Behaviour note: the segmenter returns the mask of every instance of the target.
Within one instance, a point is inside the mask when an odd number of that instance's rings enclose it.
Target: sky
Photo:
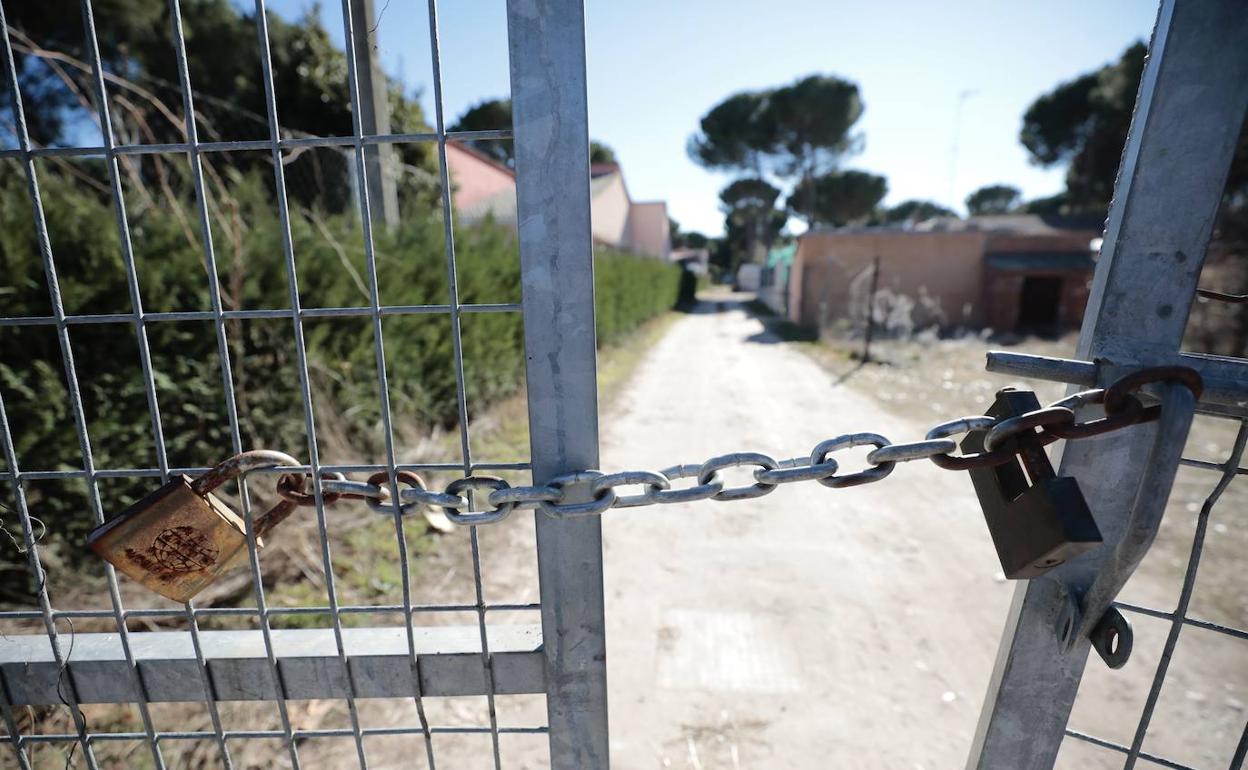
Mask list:
[[[716,194],[733,176],[705,171],[688,159],[684,146],[704,113],[731,92],[782,85],[810,73],[834,74],[858,83],[866,109],[856,128],[865,139],[863,151],[842,165],[887,176],[889,205],[911,198],[931,199],[963,212],[965,196],[982,185],[1004,183],[1019,187],[1028,199],[1062,191],[1064,170],[1032,166],[1018,138],[1023,112],[1036,97],[1060,83],[1116,59],[1131,42],[1150,37],[1157,4],[1146,0],[989,0],[864,2],[853,0],[586,0],[587,67],[590,135],[615,149],[633,200],[663,200],[683,229],[719,235],[723,222]],[[444,0],[438,10],[446,125],[478,101],[509,95],[505,0]],[[432,73],[426,0],[377,0],[379,53],[386,71],[422,93],[421,101],[432,122]],[[270,0],[270,10],[295,17],[313,7],[315,0]],[[339,3],[325,0],[321,14],[333,37],[343,39]]]

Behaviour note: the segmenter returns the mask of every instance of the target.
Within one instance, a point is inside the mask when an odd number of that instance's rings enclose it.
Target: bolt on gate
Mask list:
[[[504,766],[500,737],[513,732],[546,735],[553,768],[606,768],[608,755],[600,518],[535,516],[540,603],[491,606],[484,597],[477,526],[469,526],[475,602],[461,605],[417,605],[412,600],[401,491],[402,472],[445,468],[397,463],[381,319],[408,313],[445,313],[450,317],[463,475],[480,470],[530,470],[536,483],[598,467],[598,450],[583,9],[580,0],[507,0],[513,131],[449,132],[444,128],[436,1],[428,2],[436,119],[433,133],[376,135],[361,128],[356,59],[346,47],[354,127],[353,136],[283,138],[278,120],[264,1],[256,0],[256,20],[267,108],[268,140],[202,143],[189,119],[184,142],[171,145],[118,145],[113,136],[91,1],[81,0],[103,140],[101,147],[35,149],[28,134],[7,24],[4,49],[20,144],[0,156],[20,161],[28,185],[53,312],[49,317],[0,318],[2,326],[43,325],[56,329],[70,395],[82,466],[68,471],[21,471],[7,412],[0,400],[4,458],[39,607],[0,613],[0,619],[41,621],[45,634],[0,638],[0,679],[8,744],[19,767],[31,768],[30,748],[48,742],[76,744],[87,767],[100,767],[94,748],[102,741],[140,741],[157,767],[167,766],[161,746],[180,739],[212,742],[223,767],[234,767],[231,746],[246,740],[280,739],[293,767],[301,767],[300,740],[332,736],[354,741],[359,766],[368,767],[368,739],[404,734],[420,740],[426,764],[438,767],[434,736],[450,733],[486,734],[494,768]],[[1067,735],[1123,756],[1127,768],[1141,759],[1170,768],[1187,765],[1144,751],[1144,742],[1181,630],[1190,626],[1248,641],[1248,632],[1187,615],[1209,513],[1239,468],[1248,437],[1244,361],[1180,353],[1180,344],[1218,202],[1248,101],[1248,17],[1234,0],[1162,3],[1112,207],[1076,362],[997,353],[988,368],[1094,387],[1140,367],[1180,364],[1199,370],[1208,388],[1196,411],[1242,423],[1230,456],[1222,463],[1179,458],[1191,416],[1075,445],[1063,454],[1062,472],[1080,479],[1107,545],[1018,588],[969,761],[970,768],[1049,768]],[[204,472],[205,468],[172,468],[166,454],[147,332],[148,324],[195,320],[213,323],[236,453],[242,451],[225,321],[257,314],[290,320],[297,345],[309,464],[279,469],[306,472],[311,477],[328,601],[329,628],[273,629],[269,619],[301,611],[267,604],[247,485],[240,484],[255,608],[126,609],[113,568],[106,567],[109,609],[55,610],[25,489],[30,482],[71,477],[87,482],[95,522],[104,522],[98,480]],[[431,142],[439,153],[449,295],[446,305],[396,308],[380,302],[368,185],[358,184],[361,228],[368,260],[368,306],[305,308],[301,305],[282,158],[283,150],[324,145],[349,149],[359,179],[366,178],[366,148],[405,142]],[[202,313],[143,313],[117,158],[154,152],[185,153],[191,165],[209,276],[216,274],[201,155],[238,149],[263,150],[272,156],[291,309],[283,311],[225,311],[215,279],[209,281],[213,309]],[[51,156],[103,157],[108,168],[132,309],[105,316],[71,316],[63,309],[34,160]],[[445,142],[455,139],[513,138],[515,147],[523,300],[517,307],[459,303]],[[303,335],[305,318],[362,317],[372,322],[387,462],[373,466],[320,463]],[[1133,739],[1129,746],[1067,727],[1089,649],[1087,617],[1062,613],[1080,596],[1111,611],[1165,619],[1171,628]],[[503,466],[472,461],[460,321],[462,313],[518,311],[524,315],[531,461]],[[131,324],[136,335],[156,451],[156,468],[96,468],[70,343],[73,327],[95,323]],[[404,603],[397,606],[344,606],[335,590],[325,507],[334,485],[322,475],[369,471],[388,484],[399,554]],[[1203,510],[1175,611],[1111,601],[1155,535],[1156,520],[1141,523],[1137,508],[1160,513],[1179,464],[1220,474]],[[484,696],[489,725],[454,728],[430,723],[426,701],[447,696]],[[217,704],[237,700],[273,701],[280,715],[281,730],[227,730]],[[334,699],[346,705],[350,728],[305,730],[294,727],[287,700]],[[186,700],[192,691],[210,713],[211,731],[158,730],[151,704]],[[411,698],[419,718],[413,727],[364,728],[358,700]],[[495,697],[524,693],[545,695],[547,724],[520,728],[499,725]],[[142,732],[99,731],[81,714],[80,703],[134,703]],[[45,704],[69,706],[73,733],[21,732],[16,709]],[[184,112],[195,114],[178,0],[169,0]],[[256,617],[256,630],[202,630],[200,619],[230,613]],[[477,623],[463,628],[419,624],[421,613],[471,611]],[[403,627],[344,627],[342,617],[401,612]],[[127,620],[183,617],[187,631],[131,631]],[[488,624],[497,612],[540,612],[541,627]],[[112,619],[116,633],[76,635],[68,624],[79,618]],[[589,502],[594,493],[584,481],[568,484],[562,502]],[[1241,768],[1248,750],[1247,726],[1228,767]],[[1151,479],[1143,505],[1121,492]],[[346,0],[341,7],[347,37],[359,23]],[[1059,644],[1055,620],[1065,617],[1068,645]],[[1214,69],[1210,51],[1225,52]]]

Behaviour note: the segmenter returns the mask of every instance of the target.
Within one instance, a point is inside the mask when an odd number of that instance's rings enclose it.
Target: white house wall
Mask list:
[[[658,202],[635,203],[630,207],[629,224],[631,248],[637,252],[658,258],[667,259],[670,253],[670,231],[667,211],[665,202]]]
[[[621,174],[614,172],[592,180],[591,222],[592,234],[595,240],[623,248],[631,247],[628,235],[628,220],[631,203]]]

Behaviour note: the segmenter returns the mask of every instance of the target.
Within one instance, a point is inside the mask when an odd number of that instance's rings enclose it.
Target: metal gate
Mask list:
[[[401,605],[347,606],[339,601],[329,543],[322,474],[381,472],[398,501],[398,471],[447,470],[467,475],[490,470],[530,470],[539,480],[597,465],[596,384],[583,10],[580,0],[509,0],[506,5],[515,130],[448,133],[444,122],[437,3],[428,1],[435,112],[432,133],[379,135],[361,126],[361,78],[352,46],[345,47],[354,130],[349,137],[284,136],[280,129],[265,1],[255,0],[255,20],[267,113],[267,140],[202,142],[193,119],[184,120],[184,141],[173,144],[119,144],[114,136],[92,2],[81,0],[83,31],[103,142],[100,146],[44,148],[32,145],[15,65],[13,38],[0,3],[5,76],[12,95],[17,148],[0,151],[0,157],[16,160],[25,176],[52,310],[50,316],[0,318],[2,326],[40,326],[55,330],[70,396],[68,408],[80,449],[80,466],[70,470],[22,470],[3,400],[0,409],[5,478],[14,490],[13,513],[38,595],[37,608],[0,612],[0,622],[42,621],[45,634],[4,636],[2,706],[7,732],[4,764],[32,768],[32,749],[49,744],[71,745],[88,768],[102,767],[96,749],[103,743],[134,741],[157,769],[168,765],[163,748],[177,741],[211,742],[221,767],[235,767],[232,751],[248,741],[279,740],[292,768],[307,765],[299,743],[322,737],[352,740],[360,768],[368,767],[369,740],[398,735],[416,739],[428,768],[439,767],[436,739],[445,735],[483,735],[495,769],[503,766],[500,735],[548,735],[552,766],[565,769],[607,766],[604,629],[599,521],[535,517],[541,603],[491,604],[484,599],[477,527],[469,527],[475,602],[414,605],[403,515],[392,505],[403,597]],[[38,481],[76,479],[86,482],[95,523],[105,521],[99,481],[143,476],[155,483],[207,469],[170,467],[147,331],[155,323],[198,321],[212,325],[235,452],[242,451],[226,321],[274,317],[291,322],[297,352],[308,464],[300,467],[315,479],[315,505],[328,605],[308,608],[273,607],[267,601],[254,535],[248,538],[255,608],[126,608],[113,567],[105,566],[109,609],[58,608],[51,590],[26,487]],[[413,142],[437,147],[449,293],[442,305],[394,307],[381,303],[373,240],[369,185],[356,184],[367,266],[368,304],[356,307],[306,307],[301,300],[282,153],[327,146],[348,152],[358,181],[367,178],[367,148]],[[212,308],[203,312],[143,312],[119,157],[156,153],[182,154],[190,162]],[[470,305],[459,301],[446,140],[509,139],[514,141],[523,300],[517,305]],[[271,155],[290,310],[225,310],[222,303],[205,186],[204,156],[231,151],[262,151]],[[36,161],[51,158],[101,158],[106,165],[132,305],[108,315],[72,315],[65,310],[56,271],[74,256],[52,253]],[[421,313],[449,316],[460,433],[461,462],[431,466],[397,462],[381,319]],[[320,462],[305,342],[306,320],[350,316],[371,320],[386,453],[384,465],[334,465]],[[520,312],[524,314],[531,462],[492,464],[474,461],[469,443],[461,320],[466,313]],[[94,462],[71,340],[83,324],[130,324],[137,340],[157,463],[149,468],[104,468]],[[303,731],[291,722],[288,699],[327,699],[346,704],[349,727]],[[484,696],[486,724],[440,726],[426,715],[430,697]],[[419,725],[376,728],[361,725],[358,700],[368,698],[413,699]],[[277,706],[280,730],[224,727],[219,701],[268,700]],[[500,727],[495,697],[529,693],[545,695],[547,724]],[[190,79],[180,3],[170,0],[170,52],[177,57],[183,115],[194,116],[196,91]],[[211,716],[211,731],[161,726],[152,706],[199,699]],[[133,703],[142,732],[94,728],[80,707],[95,703]],[[19,729],[18,707],[63,704],[73,718],[73,733]],[[271,619],[303,613],[329,617],[326,628],[273,629]],[[201,630],[203,619],[228,615],[254,619],[256,630]],[[184,618],[186,631],[138,632],[126,626],[147,618]],[[379,613],[402,614],[402,627],[344,627],[344,618],[371,618]],[[475,614],[474,626],[425,626],[430,612]],[[75,633],[72,623],[84,619],[112,619],[115,633]],[[488,622],[500,613],[526,613],[541,625]],[[340,5],[347,41],[358,23],[350,0]],[[253,518],[245,480],[239,487],[248,528]],[[570,484],[569,501],[583,492]]]
[[[1192,626],[1246,640],[1248,633],[1187,616],[1210,511],[1240,467],[1245,441],[1244,385],[1248,372],[1243,360],[1181,353],[1181,345],[1222,194],[1248,106],[1248,17],[1241,2],[1162,2],[1145,67],[1077,351],[1078,362],[1059,363],[1005,355],[989,362],[992,370],[1086,385],[1112,380],[1115,371],[1165,363],[1187,365],[1200,371],[1207,387],[1197,412],[1240,421],[1240,432],[1228,456],[1218,463],[1184,458],[1183,465],[1219,473],[1218,482],[1202,508],[1178,601],[1173,611],[1118,603],[1120,612],[1168,620],[1169,632],[1133,737],[1128,745],[1067,728],[1090,648],[1087,637],[1079,638],[1068,653],[1055,643],[1055,624],[1069,595],[1080,596],[1100,581],[1114,582],[1131,574],[1109,546],[1137,541],[1148,547],[1158,522],[1147,532],[1134,528],[1132,491],[1148,473],[1165,473],[1151,452],[1159,427],[1066,447],[1061,472],[1078,478],[1105,537],[1106,546],[1053,571],[1054,580],[1035,580],[1017,586],[968,766],[970,768],[1053,768],[1065,735],[1123,755],[1128,769],[1142,759],[1167,768],[1187,767],[1171,758],[1150,755],[1142,748],[1181,630]],[[1248,747],[1247,726],[1226,766],[1242,768]],[[1187,429],[1168,439],[1168,463],[1177,462]],[[1169,482],[1156,491],[1164,502]],[[1070,592],[1053,591],[1056,582]]]
[[[465,475],[496,468],[530,470],[536,482],[598,466],[598,447],[583,6],[581,0],[507,0],[514,132],[450,133],[443,124],[436,1],[428,2],[436,111],[433,133],[376,135],[362,129],[355,58],[347,46],[355,131],[348,137],[282,137],[279,127],[264,1],[255,0],[269,138],[246,142],[202,142],[189,119],[184,142],[171,145],[120,145],[113,136],[90,0],[81,1],[104,144],[96,147],[34,148],[28,135],[7,23],[3,61],[14,98],[19,148],[0,153],[21,163],[28,188],[52,307],[51,316],[0,319],[2,326],[43,326],[56,331],[82,463],[71,470],[22,470],[4,404],[0,401],[5,471],[38,595],[38,607],[0,613],[2,621],[40,621],[45,634],[0,638],[6,741],[18,767],[30,769],[32,747],[50,743],[75,745],[87,767],[101,767],[95,748],[104,741],[138,741],[157,768],[167,765],[161,746],[181,740],[210,741],[223,767],[234,767],[231,748],[249,740],[277,740],[296,769],[302,740],[331,737],[353,740],[360,768],[368,766],[368,741],[401,734],[418,740],[427,766],[438,767],[435,737],[455,733],[488,735],[493,768],[504,766],[500,738],[512,733],[546,735],[554,768],[607,768],[608,755],[600,518],[535,517],[541,603],[495,606],[485,602],[477,527],[470,534],[474,603],[418,606],[411,598],[403,515],[393,512],[403,585],[402,605],[343,606],[335,592],[322,473],[383,472],[395,501],[401,498],[396,472],[429,468],[397,462],[386,378],[382,317],[414,313],[447,313],[454,350],[462,461],[452,467]],[[310,609],[333,621],[324,629],[273,629],[270,618],[297,612],[267,604],[254,536],[248,542],[255,608],[127,609],[112,568],[107,568],[108,609],[56,609],[25,488],[44,480],[79,479],[88,485],[94,521],[104,521],[98,482],[127,476],[157,479],[206,469],[171,467],[165,452],[147,328],[166,321],[203,321],[215,330],[235,452],[244,450],[237,424],[225,321],[261,314],[290,320],[297,345],[309,463],[298,468],[315,478],[315,503],[329,606]],[[1200,369],[1211,389],[1198,411],[1243,420],[1244,362],[1178,353],[1222,185],[1248,101],[1248,18],[1237,1],[1162,2],[1079,350],[1082,364],[997,357],[992,368],[1087,385],[1104,384],[1124,369],[1178,362]],[[368,305],[311,309],[301,304],[281,153],[298,147],[344,147],[364,179],[367,147],[429,141],[439,151],[449,294],[443,306],[395,307],[381,303],[372,241],[369,190],[361,184],[358,198],[368,265]],[[201,156],[231,150],[265,151],[272,156],[291,309],[284,311],[224,310],[214,280],[210,312],[144,313],[117,158],[158,152],[186,154],[192,167],[208,275],[217,275]],[[1070,601],[1116,570],[1107,548],[1018,588],[969,765],[984,768],[1051,768],[1066,734],[1124,754],[1129,768],[1139,757],[1172,768],[1183,764],[1143,752],[1144,736],[1181,629],[1192,625],[1248,640],[1248,633],[1187,616],[1208,511],[1238,468],[1248,435],[1244,428],[1226,462],[1183,461],[1222,476],[1205,508],[1179,603],[1174,612],[1118,603],[1117,610],[1167,619],[1172,629],[1133,743],[1125,746],[1066,728],[1090,645],[1081,635],[1067,653],[1055,641],[1054,623]],[[464,305],[457,294],[446,140],[510,137],[514,139],[523,299],[519,306]],[[102,157],[107,165],[132,307],[94,316],[66,314],[57,281],[58,256],[49,244],[36,159],[51,157]],[[305,319],[335,316],[363,317],[372,323],[387,455],[384,465],[337,465],[320,463],[303,336]],[[463,313],[518,311],[524,315],[531,461],[503,466],[475,463],[470,452],[460,322]],[[136,335],[156,451],[156,468],[100,468],[95,464],[70,344],[76,326],[103,323],[130,324]],[[1180,442],[1159,429],[1121,433],[1076,445],[1064,454],[1063,470],[1079,478],[1110,545],[1129,539],[1133,501],[1120,493],[1145,475],[1152,448],[1174,455],[1155,489],[1165,498]],[[446,696],[480,696],[487,702],[488,725],[439,726],[426,715],[427,701]],[[293,725],[286,703],[300,698],[344,701],[350,726],[303,731]],[[279,711],[281,730],[233,729],[222,725],[219,701],[271,700]],[[184,700],[193,689],[211,716],[211,731],[163,729],[151,713],[151,704]],[[371,698],[411,699],[420,718],[412,727],[363,727],[357,701]],[[546,725],[500,726],[495,697],[526,693],[545,695]],[[93,703],[134,703],[144,729],[128,732],[94,730],[79,706]],[[28,704],[65,705],[73,718],[73,733],[22,732],[16,710]],[[169,0],[184,112],[195,113],[178,0]],[[201,630],[202,618],[230,613],[255,619],[254,631]],[[476,624],[462,628],[421,625],[428,612],[472,612]],[[350,627],[342,618],[400,612],[402,628]],[[185,618],[185,632],[136,632],[128,620]],[[74,634],[71,623],[86,618],[113,620],[114,634]],[[540,613],[540,627],[490,624],[491,614]],[[566,489],[568,503],[591,499],[587,483]],[[348,40],[355,22],[346,0],[341,5]],[[1229,766],[1242,767],[1248,743],[1244,737]],[[1209,66],[1210,51],[1228,53],[1217,70]],[[1181,441],[1187,423],[1172,426]],[[244,484],[243,511],[252,516]]]

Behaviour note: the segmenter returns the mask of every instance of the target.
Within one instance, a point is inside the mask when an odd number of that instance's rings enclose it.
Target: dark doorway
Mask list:
[[[1049,276],[1028,276],[1023,278],[1017,327],[1018,331],[1053,333],[1057,330],[1062,286],[1062,278]]]

